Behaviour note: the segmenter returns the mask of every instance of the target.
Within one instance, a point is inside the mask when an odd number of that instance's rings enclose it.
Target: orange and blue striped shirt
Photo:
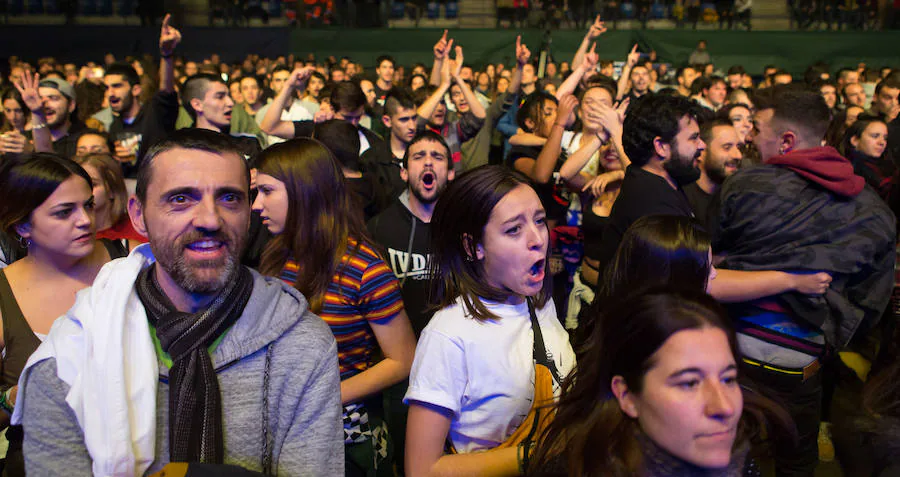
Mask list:
[[[404,309],[399,285],[392,271],[370,246],[363,244],[355,251],[356,243],[351,239],[342,261],[327,289],[319,316],[330,326],[337,342],[341,381],[364,371],[372,365],[372,356],[377,343],[369,322],[384,324],[389,322]],[[290,260],[284,266],[280,278],[291,286],[295,283],[300,264]]]

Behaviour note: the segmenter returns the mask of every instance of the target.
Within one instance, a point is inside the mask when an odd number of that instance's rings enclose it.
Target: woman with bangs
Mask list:
[[[96,240],[94,232],[94,203],[90,176],[79,166],[70,160],[48,153],[35,153],[7,160],[0,167],[0,226],[5,233],[16,238],[28,255],[0,271],[0,347],[2,351],[2,372],[0,376],[0,407],[6,412],[0,413],[0,428],[5,430],[9,445],[5,462],[4,475],[25,476],[22,446],[24,436],[22,426],[9,426],[9,418],[16,403],[18,378],[28,359],[46,336],[55,320],[73,306],[78,291],[90,286],[103,265],[112,259],[123,255],[115,248]]]
[[[298,138],[266,148],[257,158],[257,196],[252,206],[274,237],[264,250],[260,270],[263,274],[280,277],[301,292],[309,301],[311,310],[329,324],[337,341],[341,380],[341,397],[343,408],[346,476],[392,475],[388,436],[382,417],[380,392],[408,377],[415,350],[415,337],[404,310],[398,283],[393,273],[376,251],[363,223],[361,212],[355,209],[340,169],[330,150],[314,139]],[[378,362],[379,349],[384,358]]]
[[[405,400],[409,405],[406,446],[406,473],[410,476],[503,476],[522,475],[535,434],[548,423],[541,406],[552,401],[562,379],[574,365],[574,355],[566,333],[557,318],[547,271],[549,236],[544,208],[527,178],[502,166],[482,166],[455,178],[438,200],[432,220],[431,301],[438,310],[421,334]]]

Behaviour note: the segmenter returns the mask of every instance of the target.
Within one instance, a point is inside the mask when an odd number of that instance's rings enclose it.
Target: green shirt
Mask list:
[[[169,370],[172,368],[173,362],[169,354],[162,349],[160,340],[158,339],[156,329],[153,325],[148,322],[151,337],[157,354]],[[230,327],[214,340],[214,341],[208,348],[209,353],[211,356],[221,342],[230,329]]]

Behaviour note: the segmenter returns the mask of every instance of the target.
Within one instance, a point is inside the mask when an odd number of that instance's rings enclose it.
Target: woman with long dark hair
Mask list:
[[[547,270],[549,235],[544,207],[526,177],[501,166],[482,166],[455,178],[437,202],[432,220],[432,302],[438,310],[421,334],[405,400],[410,405],[406,441],[406,474],[412,477],[428,475],[470,475],[491,476],[518,475],[523,468],[525,454],[536,430],[546,423],[541,410],[532,404],[551,401],[560,380],[574,366],[574,356],[566,333],[556,317]],[[446,443],[452,450],[445,454]]]
[[[274,237],[263,253],[260,270],[263,274],[280,277],[303,293],[309,302],[311,309],[328,323],[337,339],[341,380],[341,397],[344,408],[344,424],[346,475],[392,475],[388,452],[387,432],[380,417],[380,392],[408,377],[415,350],[415,338],[405,312],[396,278],[376,251],[362,221],[361,211],[355,209],[340,169],[330,151],[318,141],[304,138],[292,140],[266,148],[257,158],[258,172],[256,182],[259,192],[252,206]],[[377,361],[379,348],[385,359]]]
[[[0,271],[0,306],[2,361],[2,373],[0,377],[0,406],[8,413],[0,413],[0,423],[4,428],[9,425],[9,417],[16,402],[18,378],[26,362],[49,331],[53,322],[74,304],[76,292],[91,285],[102,266],[111,259],[122,255],[117,249],[95,240],[91,179],[82,168],[70,160],[49,153],[35,153],[4,162],[0,168],[0,226],[5,233],[16,238],[27,251],[26,256]],[[25,475],[22,453],[23,432],[21,426],[11,426],[5,432],[10,444],[3,474],[13,476]]]
[[[743,476],[746,456],[749,450],[748,436],[741,421],[744,398],[737,379],[739,358],[735,335],[725,311],[711,298],[699,292],[652,290],[624,300],[606,310],[595,327],[581,360],[592,365],[580,367],[566,379],[554,419],[540,441],[530,463],[530,475],[553,476],[677,476],[698,475]]]

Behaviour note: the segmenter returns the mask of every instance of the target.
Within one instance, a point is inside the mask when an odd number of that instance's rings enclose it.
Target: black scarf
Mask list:
[[[142,270],[136,281],[136,291],[145,308],[149,322],[155,327],[162,349],[171,356],[173,362],[169,382],[169,456],[171,462],[197,462],[221,464],[224,460],[221,402],[218,380],[207,349],[221,334],[237,321],[249,300],[253,287],[252,275],[247,268],[240,266],[235,276],[206,310],[194,313],[179,312],[161,289],[153,270],[156,264]]]

